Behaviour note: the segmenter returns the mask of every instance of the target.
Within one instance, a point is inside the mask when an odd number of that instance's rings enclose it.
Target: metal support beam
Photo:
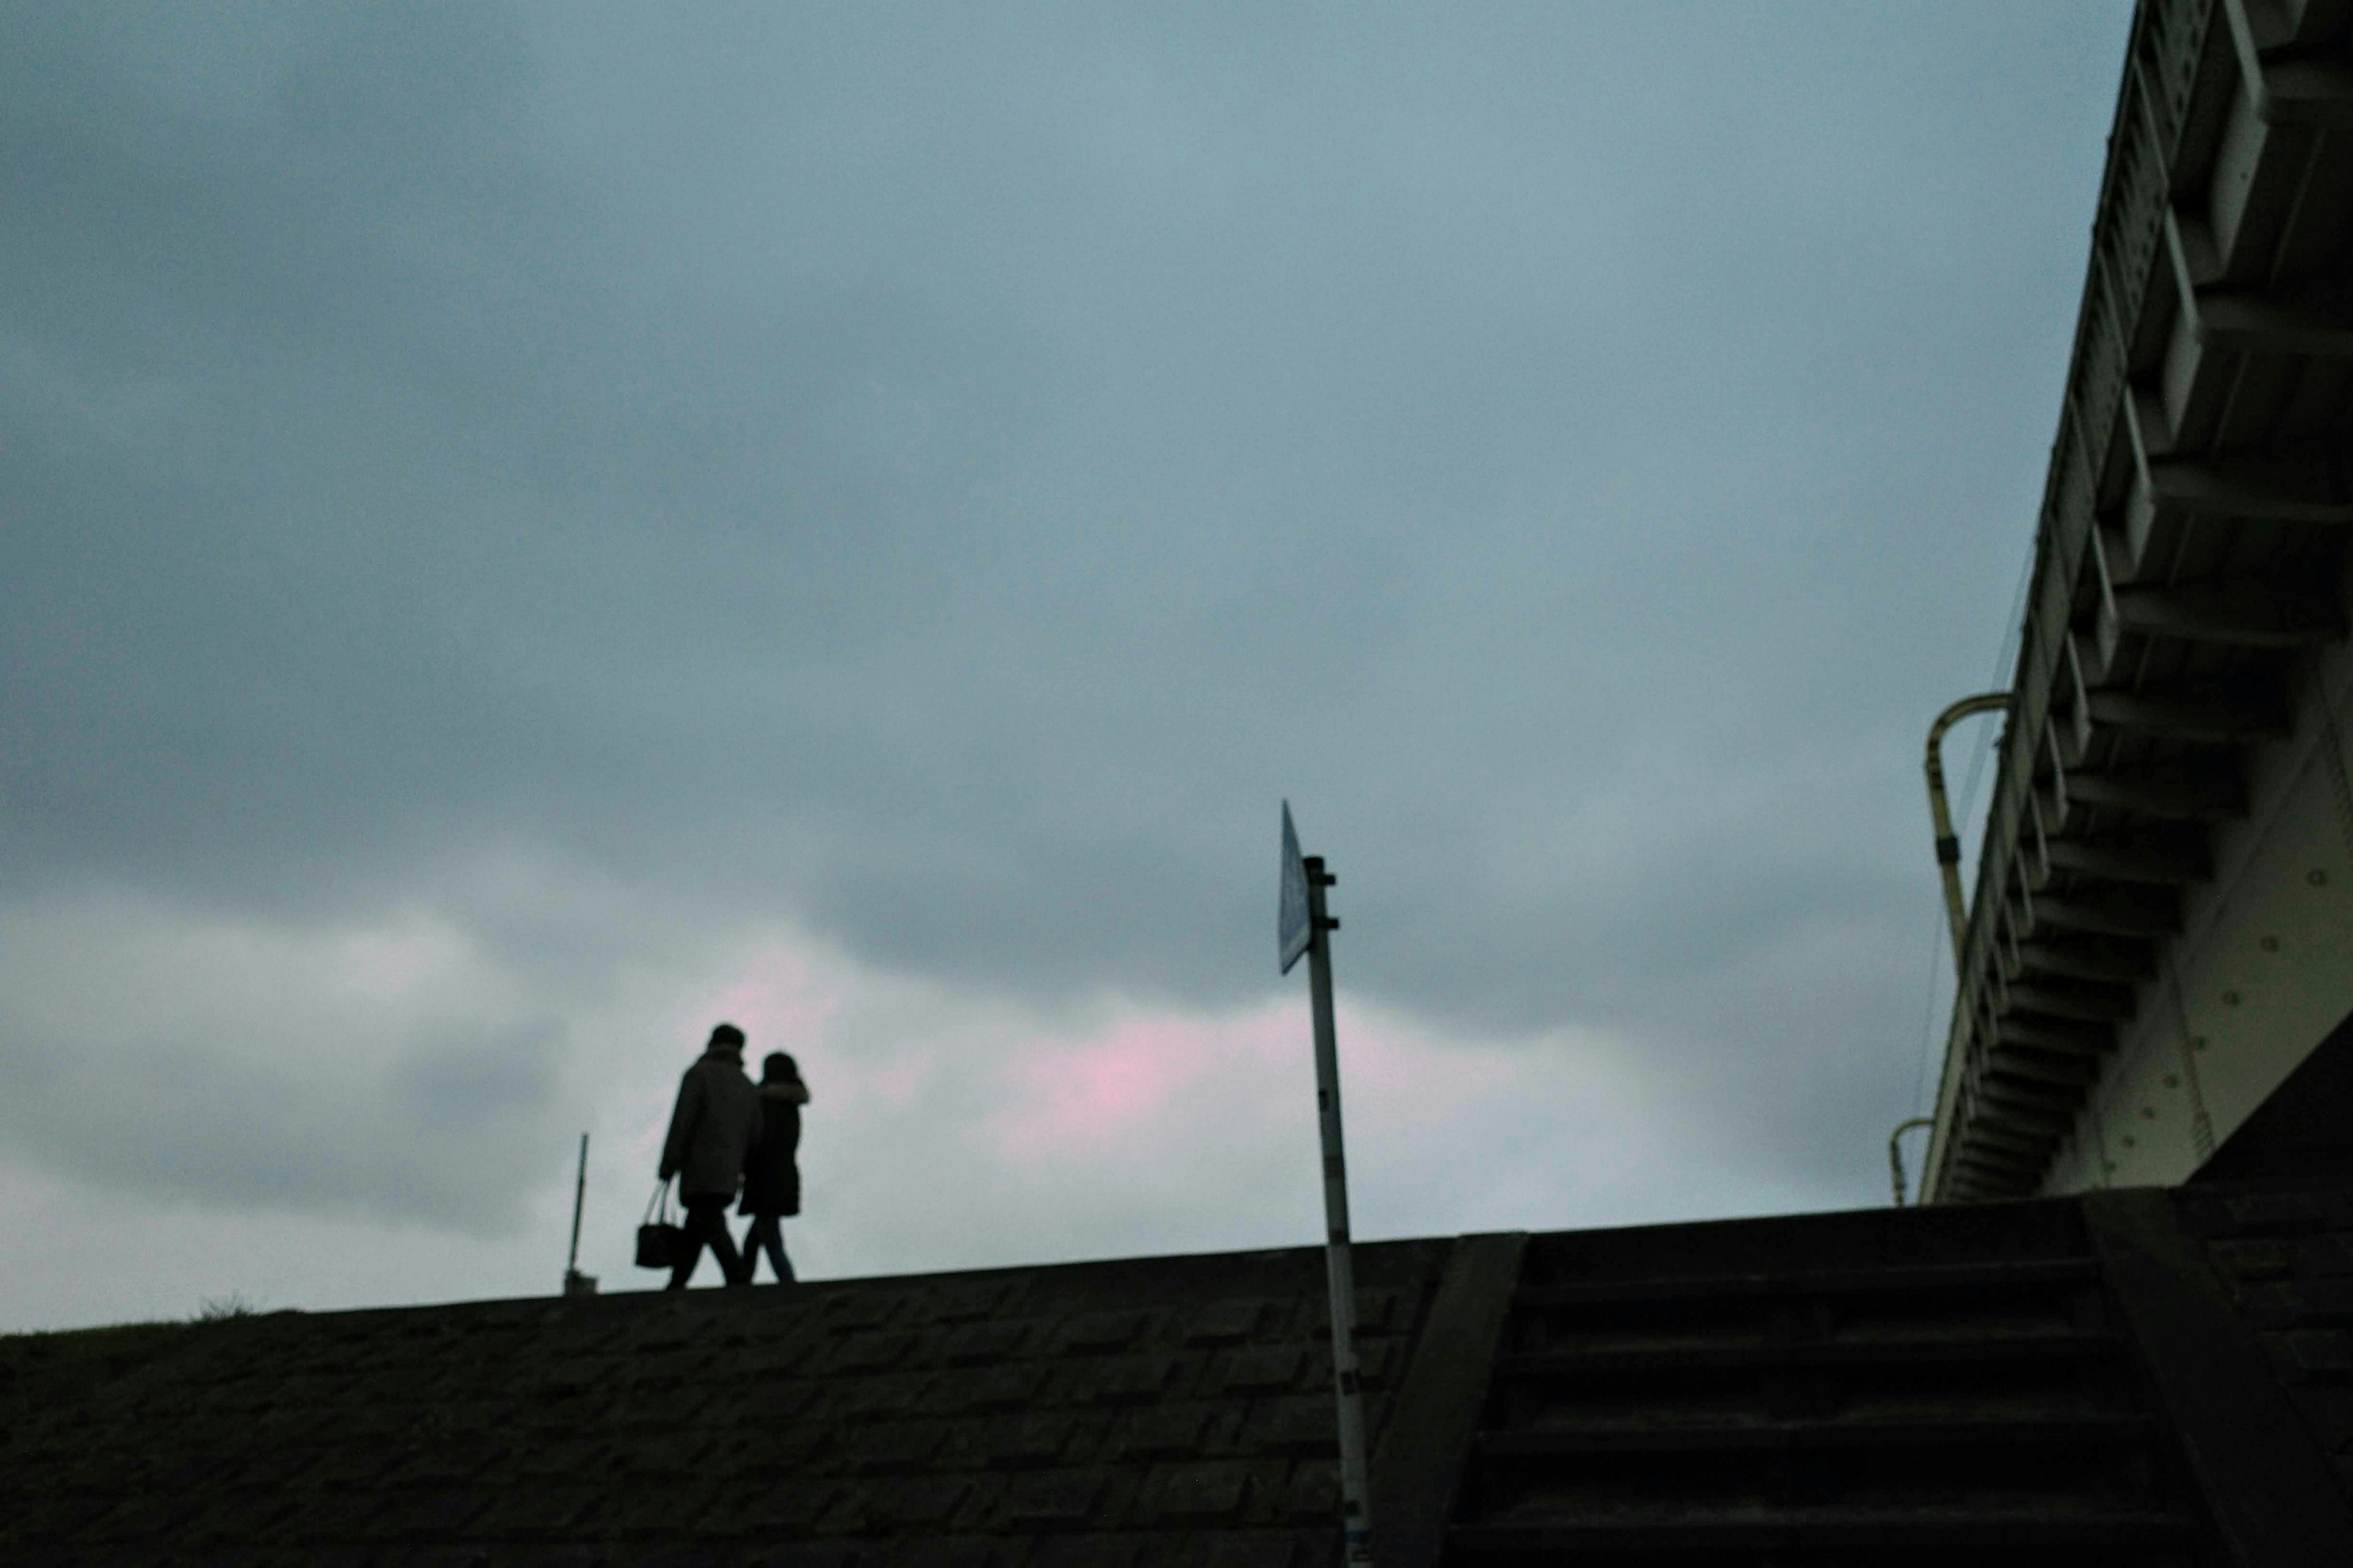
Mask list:
[[[2169,937],[2179,930],[2179,900],[2168,892],[2143,888],[2062,895],[2036,892],[2023,895],[2021,929],[2030,935],[2051,930],[2141,939]]]
[[[2235,766],[2172,763],[2130,770],[2072,771],[2064,775],[2064,792],[2070,803],[2114,809],[2158,820],[2214,822],[2243,816],[2247,808],[2245,790]]]
[[[1996,1026],[2000,1040],[2033,1049],[2087,1058],[2103,1057],[2115,1047],[2114,1028],[2105,1024],[2014,1015],[2000,1019]]]
[[[1978,1146],[1957,1151],[1952,1162],[1956,1169],[1968,1173],[1978,1193],[2008,1193],[2032,1183],[2047,1161],[2026,1157],[2011,1157]]]
[[[1974,1091],[1980,1121],[1990,1119],[1993,1123],[2018,1131],[2054,1137],[2063,1134],[2073,1123],[2073,1106],[2053,1107],[2046,1102],[2016,1094],[2005,1087],[1981,1080]]]
[[[2241,69],[2241,79],[2259,119],[2268,123],[2295,123],[2337,128],[2353,127],[2353,74],[2331,59],[2301,58],[2268,61],[2262,57],[2263,48],[2277,41],[2277,7],[2261,4],[2252,9],[2245,0],[2223,0],[2222,6]]]
[[[2340,358],[2353,356],[2353,323],[2331,305],[2281,300],[2274,293],[2211,287],[2222,274],[2222,259],[2210,227],[2200,219],[2168,206],[2164,229],[2168,259],[2182,308],[2197,342],[2208,348],[2261,355]]]
[[[2004,1187],[2032,1181],[2048,1163],[2048,1153],[2041,1150],[2023,1152],[1978,1141],[1957,1152],[1957,1163],[1972,1168],[1979,1180]]]
[[[1957,1150],[1950,1163],[1957,1172],[1968,1173],[1972,1189],[1967,1195],[1974,1196],[1978,1192],[2011,1190],[2015,1185],[2031,1182],[2040,1172],[2042,1162],[2000,1155],[1983,1148],[1972,1147]]]
[[[2031,1176],[2040,1169],[2043,1156],[2037,1152],[2019,1151],[2007,1146],[1978,1142],[1957,1148],[1957,1163],[1974,1165],[1986,1174],[2008,1179],[2021,1174]]]
[[[2106,1023],[2127,1021],[2137,1011],[2133,988],[2122,985],[2053,978],[2021,981],[2009,987],[2010,1008],[2017,1011],[2050,1015],[2062,1018]]]
[[[1965,1142],[2008,1152],[2021,1163],[2032,1164],[2038,1170],[2057,1142],[2053,1136],[2010,1128],[1981,1114],[1971,1119],[1963,1135]]]
[[[2121,401],[2135,477],[2115,534],[2115,560],[2102,563],[2122,579],[2134,577],[2160,523],[2169,527],[2199,517],[2337,528],[2353,524],[2353,494],[2347,491],[2337,456],[2326,442],[2263,454],[2240,453],[2211,460],[2172,457],[2175,440],[2157,392],[2137,386]]]
[[[2275,692],[2256,691],[2225,694],[2192,693],[2140,693],[2103,688],[2088,692],[2088,717],[2091,726],[2112,728],[2159,739],[2200,744],[2234,744],[2285,736],[2291,728],[2286,709]]]
[[[2036,1048],[1997,1044],[1985,1054],[1987,1069],[2017,1079],[2031,1079],[2074,1089],[2088,1088],[2098,1077],[2097,1058],[2079,1054],[2058,1054]]]
[[[2265,578],[2242,577],[2166,586],[2124,585],[2114,590],[2114,605],[2118,622],[2125,631],[2211,644],[2260,647],[2291,647],[2326,641],[2345,635],[2345,618],[2328,591]]]
[[[2277,303],[2259,294],[2200,289],[2194,294],[2197,341],[2210,348],[2262,355],[2326,358],[2353,358],[2353,324],[2336,313],[2306,307]]]
[[[2353,126],[2353,73],[2335,62],[2315,59],[2284,61],[2268,67],[2258,112],[2267,122],[2305,124],[2341,131]]]
[[[2043,858],[2052,868],[2115,881],[2176,888],[2208,879],[2213,872],[2202,828],[2154,828],[2135,834],[2097,837],[2051,837],[2042,846]]]
[[[2148,461],[2141,477],[2147,486],[2149,501],[2157,508],[2181,513],[2252,521],[2336,526],[2353,524],[2353,500],[2332,487],[2325,465],[2310,460],[2290,463],[2242,456],[2209,462],[2161,459]]]
[[[2013,979],[2043,974],[2132,986],[2156,973],[2156,954],[2151,943],[2119,939],[2063,941],[2046,938],[2020,945]]]
[[[2210,461],[2158,457],[2170,435],[2148,427],[2160,415],[2137,396],[2125,401],[2137,471],[2124,515],[2122,566],[2136,570],[2158,520],[2184,521],[2196,516],[2334,527],[2353,524],[2353,500],[2334,481],[2325,451],[2301,453],[2291,458],[2239,455]]]
[[[2000,1072],[1990,1071],[1979,1080],[1979,1094],[1990,1102],[2016,1105],[2030,1110],[2061,1116],[2063,1126],[2071,1124],[2074,1114],[2084,1101],[2081,1092],[2072,1092],[2030,1079],[2016,1079]]]

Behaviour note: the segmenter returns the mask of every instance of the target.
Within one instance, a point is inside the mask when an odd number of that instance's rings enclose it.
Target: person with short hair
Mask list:
[[[755,1276],[759,1255],[765,1251],[779,1283],[792,1283],[796,1278],[783,1246],[779,1218],[800,1213],[800,1182],[796,1155],[801,1130],[800,1108],[811,1099],[792,1056],[777,1052],[765,1057],[759,1093],[763,1112],[763,1135],[748,1161],[739,1213],[754,1217],[743,1241],[744,1274],[747,1282]]]
[[[708,1245],[730,1286],[749,1284],[749,1269],[738,1254],[725,1220],[726,1207],[735,1198],[748,1155],[761,1137],[764,1119],[760,1093],[742,1070],[744,1033],[732,1023],[722,1023],[712,1029],[705,1052],[683,1075],[659,1169],[662,1181],[678,1177],[686,1238],[683,1256],[674,1261],[669,1289],[684,1289]]]

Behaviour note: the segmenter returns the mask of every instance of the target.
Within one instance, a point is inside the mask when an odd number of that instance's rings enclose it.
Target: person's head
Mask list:
[[[782,1052],[770,1054],[764,1058],[762,1081],[765,1083],[797,1081],[799,1077],[796,1061],[791,1055]]]
[[[731,1023],[722,1023],[713,1027],[706,1050],[712,1052],[731,1052],[740,1055],[745,1045],[745,1037],[744,1031]]]

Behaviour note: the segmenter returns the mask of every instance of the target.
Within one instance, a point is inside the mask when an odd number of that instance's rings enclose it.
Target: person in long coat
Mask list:
[[[708,1245],[730,1285],[749,1283],[749,1267],[738,1255],[725,1218],[726,1206],[737,1194],[748,1155],[764,1131],[761,1097],[742,1069],[743,1031],[730,1023],[714,1027],[705,1052],[683,1075],[659,1169],[661,1180],[678,1177],[687,1239],[682,1257],[675,1260],[669,1289],[683,1289]]]
[[[776,1052],[765,1058],[759,1096],[763,1115],[762,1135],[747,1163],[739,1214],[754,1217],[743,1242],[744,1278],[748,1281],[755,1275],[759,1254],[765,1250],[779,1283],[793,1282],[795,1276],[783,1247],[779,1218],[800,1213],[800,1179],[796,1158],[801,1130],[800,1108],[811,1099],[792,1056]]]

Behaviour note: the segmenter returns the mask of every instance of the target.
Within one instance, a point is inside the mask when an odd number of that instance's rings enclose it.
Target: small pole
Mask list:
[[[567,1297],[596,1294],[596,1283],[594,1279],[581,1274],[576,1267],[585,1195],[586,1167],[590,1135],[584,1131],[580,1142],[575,1186],[575,1200],[571,1230],[570,1247],[564,1284],[564,1292]]]
[[[1345,1560],[1351,1568],[1370,1568],[1372,1515],[1362,1406],[1360,1370],[1355,1341],[1355,1294],[1328,935],[1340,922],[1326,915],[1324,889],[1337,883],[1320,856],[1303,858],[1311,926],[1309,958],[1327,1236],[1326,1257],[1338,1429]]]

